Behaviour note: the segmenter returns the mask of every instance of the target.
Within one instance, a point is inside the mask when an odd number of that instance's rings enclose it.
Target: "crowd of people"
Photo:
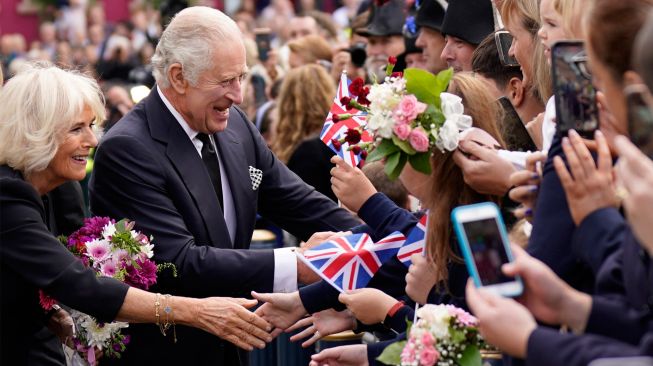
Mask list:
[[[328,12],[319,10],[322,2],[273,0],[265,8],[250,0],[222,11],[204,6],[160,10],[135,1],[128,20],[112,24],[105,20],[102,3],[70,0],[39,26],[39,39],[27,46],[21,34],[0,36],[0,178],[1,364],[66,364],[61,345],[73,334],[67,310],[77,309],[105,321],[129,321],[130,344],[119,360],[103,356],[101,364],[249,365],[249,351],[263,348],[283,331],[302,330],[290,339],[307,347],[327,336],[348,330],[374,334],[374,341],[325,349],[311,357],[310,365],[382,365],[378,358],[387,345],[407,337],[407,319],[413,319],[416,304],[451,304],[475,314],[483,339],[502,352],[505,365],[586,365],[603,358],[602,365],[653,364],[653,191],[653,152],[647,150],[653,127],[633,120],[653,116],[653,0],[344,0]],[[383,161],[352,167],[319,138],[343,73],[368,85],[384,80],[389,59],[396,70],[419,69],[435,74],[450,69],[454,73],[445,91],[461,101],[474,129],[462,134],[453,151],[432,150],[429,175],[406,163],[396,181],[385,176]],[[95,274],[56,240],[80,227],[90,210],[91,215],[134,220],[136,229],[154,238],[154,261],[175,265],[178,277],[163,277],[147,292]],[[312,271],[297,255],[331,238],[365,232],[375,241],[397,231],[407,235],[427,212],[424,255],[413,255],[408,268],[395,256],[383,263],[365,288],[343,293]],[[458,206],[490,201],[498,205],[509,232],[515,260],[501,267],[504,275],[521,277],[524,292],[514,300],[474,286],[463,259],[450,214]],[[575,55],[574,66],[585,76],[583,92],[596,91],[596,100],[582,99],[599,122],[595,132],[563,127],[555,93],[554,75],[554,44],[582,40],[583,52]],[[304,243],[270,250],[249,250],[257,220],[264,220]],[[40,290],[52,295],[62,306],[43,311]],[[161,330],[160,299],[165,301],[166,326],[173,325],[174,337]],[[630,104],[633,87],[640,91],[644,107]],[[78,182],[90,176],[86,200]]]

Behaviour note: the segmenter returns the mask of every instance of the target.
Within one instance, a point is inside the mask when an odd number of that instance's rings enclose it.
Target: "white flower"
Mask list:
[[[155,245],[147,243],[149,244],[141,245],[140,250],[141,248],[141,253],[145,254],[147,257],[148,258],[152,258],[153,256],[153,250],[154,246]]]
[[[441,109],[445,118],[445,122],[441,127],[438,133],[436,145],[442,152],[447,151],[453,151],[457,148],[459,140],[459,132],[472,127],[472,119],[470,116],[463,114],[464,108],[461,97],[445,92],[440,94],[441,105]]]
[[[384,138],[391,138],[393,132],[392,128],[393,128],[395,122],[393,118],[391,113],[385,112],[375,114],[371,114],[367,122],[368,123],[367,127],[373,131],[375,131],[375,134]]]
[[[103,229],[102,236],[105,238],[107,238],[114,235],[116,231],[116,229],[115,224],[111,223],[108,223]]]
[[[462,98],[456,95],[444,92],[440,94],[441,105],[441,109],[446,118],[453,115],[463,114],[464,110],[464,107],[462,103]]]
[[[447,120],[439,130],[438,137],[436,145],[442,152],[447,151],[453,151],[457,148],[459,140],[459,130],[455,123],[451,120]]]
[[[101,327],[93,317],[75,310],[72,310],[71,315],[77,327],[78,331],[84,333],[88,343],[87,346],[95,346],[101,349],[107,346],[109,341],[113,335],[122,329],[128,327],[128,323],[120,322],[104,323]]]
[[[389,83],[384,83],[382,84],[376,84],[371,86],[370,91],[367,97],[370,102],[370,114],[373,115],[392,111],[401,100],[402,95],[396,92],[393,87],[393,84]]]
[[[437,340],[448,339],[449,337],[449,325],[451,316],[447,308],[441,305],[436,305],[428,304],[418,310],[417,314],[420,319],[418,326],[419,327],[425,326]]]

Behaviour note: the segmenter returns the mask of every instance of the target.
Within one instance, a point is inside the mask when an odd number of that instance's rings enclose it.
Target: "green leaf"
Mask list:
[[[369,163],[380,160],[393,153],[399,151],[399,147],[396,146],[391,140],[387,139],[383,139],[383,141],[376,147],[372,150],[366,159],[366,162]]]
[[[393,180],[397,179],[407,161],[407,155],[403,154],[400,150],[388,156],[385,166],[384,170],[389,179]]]
[[[376,360],[388,365],[401,365],[401,353],[406,344],[406,341],[401,341],[391,344],[385,348],[380,356]]]
[[[410,155],[412,155],[416,154],[416,150],[412,147],[408,141],[402,140],[397,137],[397,136],[393,135],[392,138],[393,143],[401,149],[401,150]]]
[[[421,102],[429,104],[439,105],[439,93],[435,93],[434,85],[437,85],[438,81],[436,76],[424,70],[412,68],[404,69],[404,77],[406,80],[406,88],[407,92],[414,95]]]
[[[461,359],[459,359],[458,364],[461,366],[481,366],[482,362],[480,352],[478,348],[474,345],[468,345],[465,349],[462,355]]]
[[[414,155],[409,156],[409,161],[411,166],[417,171],[427,175],[431,175],[430,152],[425,152],[421,153],[418,153]]]

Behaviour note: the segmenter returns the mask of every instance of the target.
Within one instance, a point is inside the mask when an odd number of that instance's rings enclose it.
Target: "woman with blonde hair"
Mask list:
[[[333,153],[318,137],[332,104],[335,93],[335,86],[327,71],[322,66],[315,64],[310,64],[291,70],[284,79],[277,102],[277,108],[276,127],[271,148],[275,155],[308,184],[313,186],[318,191],[335,201],[335,196],[331,189],[329,172],[332,166],[329,161]]]
[[[215,297],[200,299],[155,294],[137,289],[108,277],[97,277],[93,270],[86,267],[50,233],[41,197],[64,182],[83,179],[86,175],[86,163],[91,149],[97,145],[93,124],[105,119],[105,108],[100,89],[95,80],[75,72],[62,70],[52,66],[33,67],[14,76],[0,91],[0,218],[0,319],[0,364],[32,364],[30,353],[45,342],[32,337],[35,333],[50,332],[44,327],[48,317],[39,304],[40,289],[62,303],[105,322],[116,320],[138,323],[159,323],[159,299],[166,299],[166,305],[172,309],[172,322],[196,327],[226,339],[245,349],[262,348],[270,339],[268,322],[243,308],[254,306],[256,301]],[[63,365],[63,355],[59,347],[58,359]]]
[[[325,64],[323,63],[331,63],[333,56],[333,52],[331,47],[327,41],[321,35],[307,35],[287,43],[290,50],[289,57],[289,67],[294,68],[308,64],[315,63]]]

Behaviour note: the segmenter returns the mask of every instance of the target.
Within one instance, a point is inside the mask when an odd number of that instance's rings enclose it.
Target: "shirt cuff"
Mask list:
[[[295,248],[289,247],[276,249],[274,251],[274,273],[273,292],[291,293],[297,290],[297,257],[295,253]]]

